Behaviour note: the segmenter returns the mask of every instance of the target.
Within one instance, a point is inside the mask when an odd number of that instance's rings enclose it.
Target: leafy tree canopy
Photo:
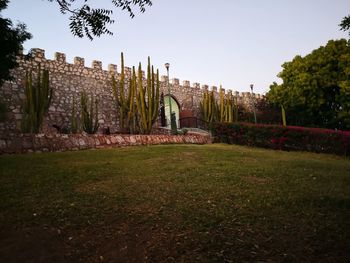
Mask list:
[[[339,25],[341,28],[341,30],[346,31],[348,31],[349,29],[349,35],[350,37],[350,15],[345,17],[342,20],[340,25]]]
[[[16,57],[23,48],[22,44],[26,40],[31,39],[31,34],[26,31],[26,25],[22,23],[19,24],[14,28],[12,22],[10,19],[3,18],[0,13],[0,76],[0,87],[5,80],[11,80],[10,69],[17,67]],[[9,0],[0,0],[0,12],[6,8]]]
[[[109,30],[108,30],[107,26],[114,23],[114,21],[111,17],[113,11],[108,9],[98,8],[94,8],[88,4],[89,0],[83,0],[81,4],[77,4],[78,0],[47,0],[53,2],[57,2],[60,8],[61,14],[69,14],[70,24],[70,29],[73,35],[77,36],[81,38],[87,36],[91,41],[94,37],[98,37],[104,34],[112,35],[113,33]],[[120,8],[128,13],[132,19],[135,15],[132,7],[137,6],[142,14],[145,10],[145,6],[152,6],[152,1],[148,0],[110,0],[115,7]],[[77,7],[73,7],[73,4],[77,5]]]
[[[278,75],[284,82],[280,85],[274,83],[270,86],[270,90],[267,94],[267,97],[270,102],[277,105],[283,105],[286,110],[288,122],[293,125],[316,126],[321,127],[343,129],[350,129],[350,40],[340,39],[342,40],[330,40],[326,46],[322,46],[304,57],[296,56],[291,62],[287,62],[282,65],[283,69]]]

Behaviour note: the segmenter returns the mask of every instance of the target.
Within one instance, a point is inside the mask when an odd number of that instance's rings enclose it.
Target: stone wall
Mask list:
[[[35,81],[39,63],[42,69],[48,69],[50,73],[50,85],[53,89],[53,97],[49,111],[43,125],[43,133],[49,133],[54,124],[62,128],[68,128],[70,125],[73,101],[74,96],[78,102],[80,98],[80,93],[84,90],[89,94],[93,95],[98,99],[100,132],[104,129],[109,127],[112,134],[118,130],[117,114],[113,96],[111,80],[113,75],[118,80],[119,74],[117,71],[117,66],[112,64],[108,65],[108,70],[103,70],[101,61],[93,61],[91,67],[86,67],[83,58],[75,57],[73,64],[67,63],[65,54],[61,53],[55,53],[54,60],[46,59],[44,50],[40,49],[32,49],[31,56],[26,56],[22,55],[18,57],[19,67],[12,71],[14,81],[4,83],[0,90],[0,95],[2,99],[7,105],[9,109],[7,116],[7,121],[0,123],[0,135],[9,135],[20,132],[24,94],[24,80],[26,71],[32,71]],[[172,79],[170,82],[171,94],[175,97],[179,104],[181,110],[191,110],[196,117],[199,113],[199,105],[204,91],[209,89],[208,85],[200,85],[198,82],[191,85],[189,81],[183,81],[181,86],[179,79]],[[237,96],[239,104],[243,107],[249,110],[250,106],[250,92],[245,92],[241,93],[237,92],[233,92],[233,95]],[[167,95],[167,76],[161,76],[161,92]],[[127,80],[131,73],[131,68],[126,68],[126,72]],[[210,89],[217,92],[217,87],[214,86]],[[262,96],[255,94],[257,100]],[[233,91],[228,90],[228,93]]]
[[[146,145],[167,144],[202,144],[211,143],[211,139],[209,135],[190,134],[184,135],[107,135],[97,134],[93,135],[81,134],[38,134],[34,135],[26,134],[15,134],[17,135],[8,136],[0,139],[0,154],[9,153],[43,152],[51,152],[75,150],[80,150],[96,148],[123,147],[128,146]]]

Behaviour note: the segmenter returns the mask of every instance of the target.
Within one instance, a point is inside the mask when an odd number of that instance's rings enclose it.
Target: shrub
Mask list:
[[[215,138],[215,142],[222,142],[232,144],[237,144],[284,150],[309,151],[313,152],[332,153],[343,155],[350,155],[350,131],[344,131],[314,128],[308,128],[296,126],[283,126],[259,124],[237,123],[215,123],[212,127],[212,133]]]

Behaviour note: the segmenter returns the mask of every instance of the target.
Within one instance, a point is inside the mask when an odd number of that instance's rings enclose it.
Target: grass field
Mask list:
[[[170,145],[70,152],[0,156],[0,257],[3,262],[257,262],[350,262],[350,159],[331,155],[275,151],[230,145],[213,144],[209,145]]]

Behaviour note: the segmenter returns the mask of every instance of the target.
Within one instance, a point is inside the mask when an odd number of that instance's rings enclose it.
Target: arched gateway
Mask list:
[[[175,113],[176,119],[176,123],[178,128],[180,127],[179,118],[180,108],[179,104],[176,99],[172,96],[170,96],[171,110]],[[169,128],[171,127],[170,116],[169,97],[169,95],[165,95],[164,98],[164,105],[166,122],[166,126]]]

